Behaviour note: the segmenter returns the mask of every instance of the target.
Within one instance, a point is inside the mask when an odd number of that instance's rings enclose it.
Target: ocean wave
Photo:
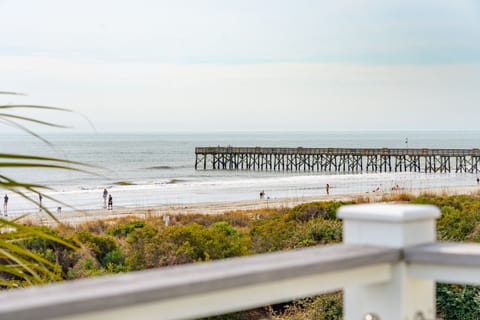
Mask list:
[[[130,181],[118,181],[113,183],[116,185],[123,186],[135,185],[137,184]]]
[[[191,167],[187,165],[173,166],[163,165],[159,165],[157,166],[153,166],[147,167],[144,169],[151,170],[170,170],[186,168],[190,168]]]
[[[172,184],[181,183],[187,181],[187,180],[182,179],[178,179],[172,178],[174,179],[170,179],[167,183],[168,184]]]
[[[144,169],[153,170],[170,170],[175,168],[175,167],[163,165],[159,165],[161,166],[155,166],[147,167]]]

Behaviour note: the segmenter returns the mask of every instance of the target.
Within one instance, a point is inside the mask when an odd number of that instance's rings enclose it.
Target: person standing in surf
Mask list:
[[[113,210],[113,199],[111,194],[109,194],[108,199],[108,210]]]
[[[107,200],[108,192],[106,188],[104,188],[103,192],[104,208],[107,208]]]

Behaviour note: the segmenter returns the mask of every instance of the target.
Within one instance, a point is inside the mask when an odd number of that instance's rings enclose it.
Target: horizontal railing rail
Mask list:
[[[480,245],[476,243],[466,243],[444,242],[437,242],[435,243],[407,248],[406,247],[404,256],[407,263],[424,264],[433,264],[445,266],[468,266],[478,268],[480,269]],[[480,276],[478,280],[480,284]]]
[[[390,277],[390,264],[400,259],[400,250],[396,249],[342,244],[330,246],[282,252],[165,268],[53,284],[48,286],[13,290],[0,294],[0,319],[49,319],[53,318],[74,319],[81,315],[86,319],[105,319],[111,316],[115,319],[139,319],[139,317],[147,319],[178,319],[205,316],[261,306],[343,288],[347,284],[355,283],[360,284],[388,281]]]
[[[405,249],[405,261],[410,264],[409,273],[413,276],[424,279],[429,279],[446,283],[458,283],[474,285],[480,285],[480,244],[474,243],[453,243],[436,243],[415,247]]]

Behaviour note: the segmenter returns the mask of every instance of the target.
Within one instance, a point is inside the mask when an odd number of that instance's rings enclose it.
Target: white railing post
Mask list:
[[[364,244],[395,248],[403,248],[416,245],[435,242],[435,221],[440,215],[439,209],[433,206],[425,205],[393,204],[364,204],[360,205],[343,206],[339,209],[337,216],[343,220],[343,230],[344,244]],[[357,286],[346,286],[344,293],[344,320],[350,320],[371,319],[396,320],[435,319],[435,281],[417,279],[407,276],[407,265],[403,260],[392,265],[392,277],[390,281],[380,284]]]

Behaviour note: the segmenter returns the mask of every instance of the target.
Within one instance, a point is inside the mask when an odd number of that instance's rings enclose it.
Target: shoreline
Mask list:
[[[69,211],[63,212],[55,215],[60,222],[69,225],[76,225],[91,221],[102,220],[120,219],[127,217],[136,217],[140,218],[157,217],[167,214],[171,215],[186,214],[220,214],[232,211],[245,211],[268,208],[289,208],[299,204],[317,201],[352,201],[361,199],[371,202],[379,202],[386,197],[404,194],[416,196],[425,193],[443,195],[456,195],[463,194],[467,195],[480,194],[480,186],[474,186],[450,187],[404,190],[380,192],[354,193],[332,195],[310,196],[283,198],[230,201],[204,202],[194,203],[174,204],[128,208],[114,208],[114,210],[100,209]],[[44,225],[53,226],[57,224],[52,218],[45,213],[32,213],[17,221],[31,223],[35,225]]]

